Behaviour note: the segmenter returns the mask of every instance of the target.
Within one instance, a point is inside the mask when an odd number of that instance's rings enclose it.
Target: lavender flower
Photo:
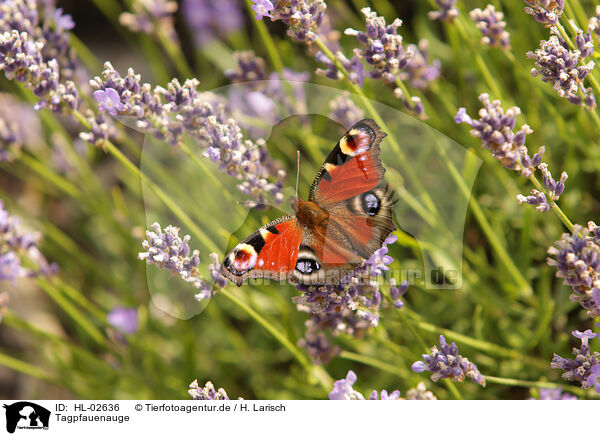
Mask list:
[[[551,368],[558,368],[563,370],[562,378],[571,381],[580,381],[582,389],[588,389],[593,386],[598,393],[600,393],[600,380],[597,379],[600,375],[600,353],[596,352],[590,353],[589,340],[597,338],[597,334],[588,329],[584,332],[576,331],[572,332],[573,336],[581,340],[581,344],[580,348],[573,348],[573,353],[576,359],[568,359],[554,354],[551,364]]]
[[[383,389],[380,393],[376,390],[373,390],[369,397],[369,400],[397,400],[402,399],[400,396],[400,392],[399,390],[395,390],[392,392],[388,394],[387,390]]]
[[[127,107],[120,101],[120,95],[112,88],[107,88],[103,90],[98,90],[93,93],[94,97],[98,102],[100,104],[99,109],[107,112],[111,115],[115,116],[121,111]]]
[[[42,51],[45,42],[33,40],[31,36],[25,32],[20,33],[16,30],[0,33],[0,71],[3,71],[7,79],[24,83],[40,100],[36,105],[36,110],[47,106],[55,112],[63,112],[65,107],[72,109],[76,108],[78,104],[78,92],[73,82],[69,80],[62,82],[60,80],[59,65],[56,59],[51,59],[46,62],[43,60]]]
[[[344,93],[330,101],[329,106],[330,111],[328,116],[338,123],[345,127],[349,127],[361,120],[364,119],[364,111],[359,108],[352,100],[348,92],[344,92]]]
[[[308,319],[305,324],[307,328],[304,337],[299,339],[298,346],[304,348],[311,357],[313,362],[316,364],[325,364],[341,352],[340,347],[334,346],[326,335],[319,330],[315,323]]]
[[[560,16],[563,12],[564,6],[564,0],[523,0],[528,6],[525,7],[525,13],[533,16],[536,21],[546,24],[547,27],[557,24]]]
[[[88,131],[84,132],[80,132],[79,137],[81,140],[86,141],[95,146],[102,148],[107,140],[111,140],[118,137],[118,131],[114,125],[103,113],[95,114],[89,108],[85,113],[86,119],[90,127]],[[117,109],[113,106],[112,109],[116,112]]]
[[[252,10],[256,13],[255,19],[261,21],[264,16],[271,17],[270,13],[274,8],[273,4],[268,0],[253,0],[253,5],[251,6]]]
[[[353,386],[357,379],[356,374],[351,370],[349,370],[346,377],[343,379],[338,380],[334,382],[334,386],[332,390],[329,394],[329,400],[365,400],[361,393],[354,390],[352,386]]]
[[[375,251],[371,257],[366,261],[367,266],[369,267],[369,271],[372,276],[376,276],[381,275],[383,271],[389,271],[389,266],[394,260],[391,256],[387,255],[388,251],[388,245],[395,243],[398,239],[396,235],[390,234],[384,241],[381,248]]]
[[[107,321],[110,325],[114,327],[122,333],[127,334],[132,334],[136,332],[138,328],[138,313],[137,309],[133,308],[120,307],[116,307],[107,314]]]
[[[325,18],[326,4],[323,0],[278,0],[275,6],[269,0],[253,0],[254,5],[252,9],[258,14],[254,17],[259,20],[266,16],[270,17],[272,21],[282,20],[288,27],[288,35],[298,41],[304,42],[309,45],[314,41]]]
[[[238,30],[243,26],[244,20],[241,8],[241,2],[238,0],[221,0],[217,1],[209,0],[184,0],[181,6],[181,12],[192,34],[197,47],[201,47],[207,44],[216,38],[225,37]]]
[[[455,7],[458,0],[435,0],[435,1],[440,9],[441,10],[431,11],[427,14],[430,20],[437,20],[449,22],[453,22],[455,18],[459,15],[459,10]]]
[[[355,36],[363,48],[353,50],[355,55],[364,60],[374,68],[369,72],[370,77],[377,79],[381,78],[389,83],[393,83],[399,71],[405,68],[413,52],[405,50],[402,44],[402,37],[397,33],[402,24],[401,19],[395,19],[391,24],[387,24],[384,17],[379,16],[369,8],[364,8],[360,11],[365,15],[366,21],[366,27],[365,31],[359,31],[349,28],[344,31],[345,35]]]
[[[119,20],[122,25],[128,28],[133,32],[138,32],[145,33],[149,35],[156,36],[162,33],[167,34],[172,41],[179,41],[174,26],[174,14],[178,8],[177,2],[170,0],[134,0],[131,6],[132,12],[124,12],[120,14]]]
[[[595,15],[589,19],[589,27],[594,29],[595,33],[600,36],[600,5],[597,5],[595,11]]]
[[[427,88],[429,82],[436,80],[440,76],[441,64],[439,60],[435,59],[430,64],[428,45],[428,40],[422,39],[417,46],[413,44],[407,45],[407,50],[413,53],[406,66],[406,69],[399,73],[399,78],[403,81],[408,81],[412,87],[423,90]]]
[[[584,57],[581,50],[571,50],[556,28],[552,27],[551,31],[552,35],[547,41],[541,41],[539,49],[527,53],[528,58],[535,60],[535,67],[531,71],[532,77],[541,76],[541,81],[551,83],[554,89],[560,97],[568,99],[571,103],[584,106],[590,111],[596,107],[595,97],[592,92],[591,88],[585,88],[583,81],[596,65],[591,61],[584,65],[579,65],[579,62],[583,62]],[[583,54],[591,54],[592,50],[582,33],[579,38],[578,44],[584,50]]]
[[[494,5],[489,5],[483,10],[477,8],[471,11],[470,14],[471,19],[475,21],[477,27],[482,34],[481,43],[493,47],[499,47],[506,50],[510,48],[509,33],[505,30],[506,22],[503,21],[504,15],[502,12],[496,12]]]
[[[329,400],[365,400],[364,396],[353,388],[357,378],[356,374],[350,369],[345,378],[335,381],[333,388],[329,395]],[[395,390],[389,394],[386,389],[379,391],[373,390],[367,400],[436,400],[437,398],[429,391],[427,391],[424,383],[420,382],[417,388],[410,389],[407,394],[407,398],[402,398],[399,390]]]
[[[176,145],[184,141],[186,136],[198,141],[213,161],[218,161],[219,169],[227,174],[240,180],[238,187],[241,191],[255,198],[257,204],[266,204],[265,195],[271,195],[276,205],[283,201],[282,186],[285,175],[270,158],[267,152],[264,140],[260,139],[256,141],[244,140],[239,126],[227,113],[223,104],[218,101],[216,96],[209,93],[201,95],[197,92],[198,81],[194,79],[186,80],[182,86],[177,79],[171,80],[166,89],[158,86],[153,89],[149,83],[141,84],[141,77],[130,68],[126,77],[122,77],[107,61],[102,78],[98,77],[89,82],[94,89],[113,95],[110,101],[114,104],[122,103],[120,114],[136,117],[138,128],[172,145]],[[277,176],[277,182],[268,182],[267,177]],[[108,89],[114,90],[118,95],[118,99]]]
[[[47,63],[51,60],[55,61],[61,79],[75,80],[76,70],[80,71],[75,55],[69,44],[69,35],[68,31],[75,26],[70,15],[63,15],[62,9],[56,9],[53,1],[45,1],[41,6],[39,1],[32,0],[13,0],[0,2],[0,30],[5,33],[15,31],[19,34],[26,33],[30,42],[27,54],[32,56],[34,50],[39,52],[40,57],[35,64]],[[44,14],[40,17],[40,9]]]
[[[406,394],[406,400],[437,400],[437,397],[430,391],[428,391],[424,382],[419,382],[417,387],[409,389]]]
[[[359,57],[355,56],[351,59],[348,59],[340,50],[335,53],[336,58],[346,70],[348,73],[348,81],[362,87],[364,81],[365,75],[363,64]],[[325,55],[322,51],[318,51],[315,55],[315,59],[326,68],[319,68],[315,71],[317,75],[326,77],[335,80],[340,80],[344,78],[344,75],[338,69],[334,62]]]
[[[10,215],[4,208],[3,200],[0,200],[0,281],[5,280],[9,280],[15,287],[17,278],[26,277],[48,276],[56,273],[58,265],[49,263],[38,249],[38,245],[41,237],[39,233],[32,233],[25,230],[22,226],[18,217]],[[28,264],[33,266],[23,266],[22,259],[27,259]]]
[[[192,238],[187,234],[182,240],[179,236],[179,228],[169,225],[162,231],[161,227],[157,222],[152,225],[153,231],[146,231],[146,239],[141,243],[145,251],[138,254],[138,258],[144,261],[148,264],[154,264],[160,269],[166,269],[178,275],[185,281],[190,283],[197,288],[204,290],[209,289],[209,286],[200,275],[198,271],[198,266],[200,262],[198,249],[191,252],[188,242]]]
[[[190,388],[188,391],[189,395],[195,400],[230,400],[225,390],[221,387],[216,391],[212,382],[208,381],[203,388],[200,388],[196,379],[190,384]],[[243,400],[243,398],[239,397],[238,400]]]
[[[236,60],[236,69],[225,70],[225,75],[232,83],[236,83],[258,81],[267,79],[267,73],[265,69],[265,61],[260,57],[256,56],[252,50],[247,51],[234,52],[234,56]]]
[[[551,389],[547,389],[539,388],[539,400],[577,400],[576,396],[569,393],[563,393],[561,388]],[[532,397],[528,400],[535,400],[537,399]]]
[[[480,139],[484,148],[489,149],[493,156],[506,168],[517,171],[528,170],[522,174],[529,177],[533,172],[533,168],[522,166],[522,156],[528,154],[525,145],[526,136],[533,132],[527,124],[522,125],[519,131],[514,132],[517,117],[520,113],[520,109],[516,106],[504,111],[499,100],[491,101],[487,93],[483,93],[478,97],[483,104],[483,108],[479,112],[479,120],[472,119],[466,112],[466,108],[460,108],[455,117],[455,123],[465,123],[472,127],[470,134]]]
[[[590,221],[586,229],[579,225],[574,225],[573,234],[564,233],[554,245],[547,250],[550,256],[547,260],[547,264],[557,268],[556,276],[564,279],[564,284],[572,287],[573,292],[569,297],[572,302],[577,302],[586,310],[588,315],[592,318],[600,315],[600,242],[596,224]]]
[[[209,257],[211,261],[208,267],[209,273],[211,279],[214,284],[212,287],[207,287],[203,289],[197,294],[193,297],[198,301],[203,301],[211,299],[214,294],[220,289],[225,287],[228,282],[226,278],[221,274],[221,264],[216,253],[210,253]]]
[[[329,331],[334,337],[342,333],[358,337],[362,337],[366,331],[377,326],[379,322],[379,311],[386,307],[386,302],[383,298],[379,284],[369,272],[368,262],[375,264],[375,255],[360,268],[351,275],[342,279],[338,285],[316,286],[308,286],[300,285],[296,287],[304,293],[291,299],[297,304],[297,310],[311,313],[311,318],[305,323],[306,327],[305,337],[299,341],[299,345],[306,349],[316,362],[325,363],[341,351],[338,347],[333,346],[324,332]],[[396,309],[402,308],[404,304],[400,298],[408,290],[408,282],[403,282],[398,286],[395,280],[391,279],[389,285],[392,307]]]
[[[453,381],[464,382],[465,376],[470,378],[484,387],[486,383],[484,378],[475,365],[466,358],[458,354],[458,348],[454,342],[449,346],[442,334],[439,338],[440,346],[440,350],[435,346],[431,347],[431,355],[423,354],[422,356],[424,360],[413,363],[412,370],[419,373],[426,371],[432,372],[431,379],[435,382],[441,379],[449,378]]]
[[[405,49],[402,43],[402,36],[397,33],[402,24],[401,20],[397,19],[388,25],[383,17],[379,16],[369,8],[364,8],[360,11],[366,16],[365,31],[359,31],[349,28],[343,33],[356,37],[362,48],[354,50],[355,56],[372,66],[368,76],[375,79],[381,79],[388,83],[395,83],[399,80],[409,79],[419,87],[424,86],[426,82],[437,78],[436,69],[439,73],[439,64],[428,65],[427,43],[423,40],[420,44],[424,52],[414,53],[420,49],[412,44]],[[396,87],[393,94],[402,101],[404,106],[419,116],[424,118],[424,107],[420,99],[415,96],[408,99],[400,87]],[[334,72],[329,66],[327,72],[328,77],[332,77]],[[322,61],[325,59],[316,59]]]

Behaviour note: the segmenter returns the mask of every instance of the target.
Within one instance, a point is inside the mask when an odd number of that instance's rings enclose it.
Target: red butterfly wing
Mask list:
[[[240,287],[244,280],[254,277],[266,277],[280,280],[288,278],[296,265],[300,245],[302,240],[303,232],[295,217],[287,216],[273,221],[262,227],[236,246],[224,259],[221,270],[223,275],[233,281]]]
[[[366,192],[375,188],[382,182],[385,171],[379,157],[379,144],[386,134],[382,132],[373,120],[366,119],[356,123],[338,142],[323,164],[312,185],[309,200],[313,201],[325,209],[331,204],[341,202],[355,196],[359,193]]]

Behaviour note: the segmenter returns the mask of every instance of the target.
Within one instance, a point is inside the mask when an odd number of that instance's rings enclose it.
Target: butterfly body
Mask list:
[[[307,201],[297,199],[295,203],[296,215],[279,218],[262,227],[236,246],[224,259],[221,272],[239,286],[248,278],[263,277],[305,284],[335,284],[369,258],[395,228],[392,219],[392,203],[383,182],[384,170],[379,157],[379,144],[385,135],[373,120],[362,120],[355,124],[338,142],[323,164],[314,181]]]

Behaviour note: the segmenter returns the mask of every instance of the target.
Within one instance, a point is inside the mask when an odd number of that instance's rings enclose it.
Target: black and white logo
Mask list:
[[[7,405],[2,406],[6,409],[6,428],[9,433],[14,433],[16,429],[26,429],[30,430],[35,429],[48,429],[51,412],[45,408],[34,403],[25,401],[22,401]]]

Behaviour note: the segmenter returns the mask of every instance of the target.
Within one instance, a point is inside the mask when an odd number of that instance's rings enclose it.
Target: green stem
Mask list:
[[[0,365],[9,368],[13,370],[38,379],[51,384],[57,384],[51,376],[43,370],[38,367],[13,357],[0,352]]]
[[[247,8],[251,16],[251,20],[254,24],[264,45],[270,60],[272,64],[274,69],[279,72],[282,72],[284,67],[282,60],[276,47],[269,33],[263,20],[258,20],[254,19],[254,11],[250,8],[254,3],[250,0],[246,0]]]
[[[333,381],[323,368],[312,364],[306,356],[286,337],[281,333],[281,329],[277,329],[257,312],[248,305],[226,289],[221,289],[219,292],[244,311],[260,325],[275,339],[285,348],[289,351],[292,355],[305,369],[308,373],[316,378],[323,388],[327,391],[331,390]]]
[[[36,280],[38,284],[46,293],[54,301],[90,336],[96,343],[103,346],[106,345],[106,340],[102,333],[97,329],[95,325],[91,323],[87,317],[82,313],[67,299],[65,297],[62,292],[58,289],[47,279],[41,277]]]
[[[570,220],[554,200],[551,200],[549,204],[550,204],[551,208],[554,212],[568,229],[573,232],[574,228],[573,224]],[[548,193],[544,186],[541,184],[533,173],[529,178],[531,182],[535,185],[537,189],[545,193],[548,197]]]

